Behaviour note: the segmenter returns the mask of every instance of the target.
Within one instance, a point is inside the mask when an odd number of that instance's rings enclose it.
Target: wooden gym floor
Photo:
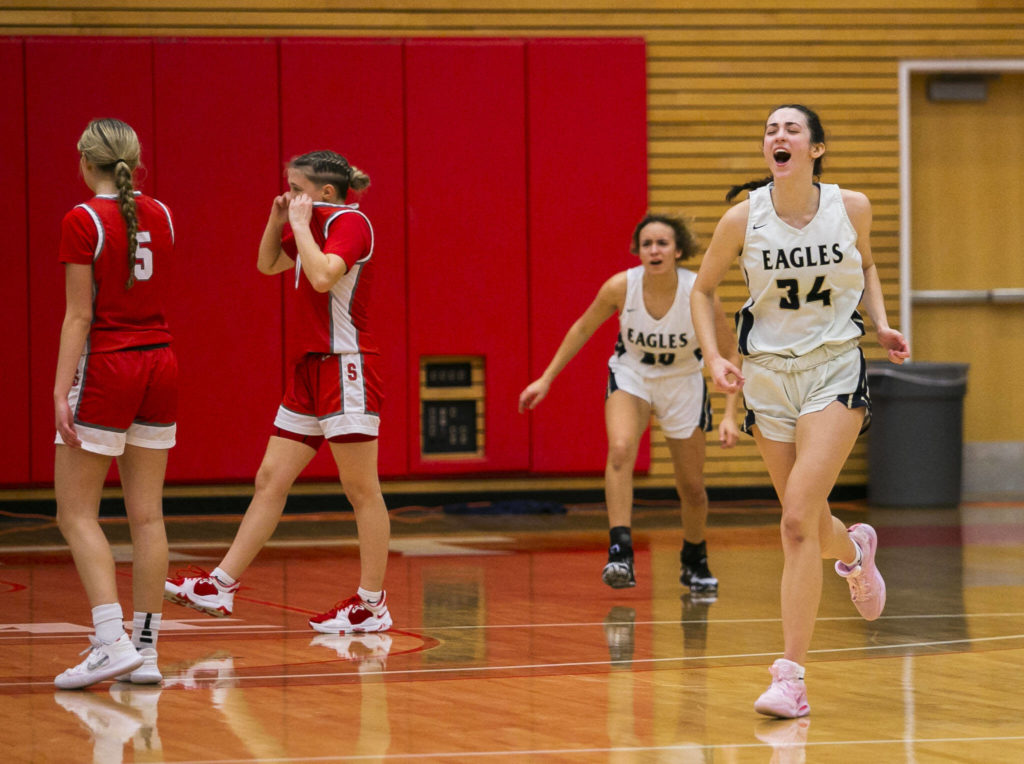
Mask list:
[[[722,583],[717,600],[692,596],[678,584],[679,521],[669,502],[647,502],[635,519],[638,587],[612,591],[599,581],[607,550],[603,506],[577,504],[561,514],[452,515],[428,506],[395,508],[388,588],[395,629],[387,634],[349,637],[315,634],[305,621],[355,590],[359,568],[351,514],[289,515],[245,578],[231,619],[216,619],[167,603],[159,645],[162,687],[104,683],[82,691],[54,691],[52,677],[76,661],[90,631],[89,614],[71,560],[50,518],[4,520],[0,531],[0,762],[403,762],[792,762],[1022,762],[1024,750],[1024,503],[966,504],[958,510],[877,510],[858,502],[836,506],[845,521],[867,520],[880,531],[879,565],[888,584],[888,604],[881,620],[867,624],[856,615],[844,582],[826,569],[824,594],[807,673],[812,715],[804,720],[770,721],[752,711],[752,702],[769,683],[768,666],[781,650],[778,591],[781,563],[777,507],[767,502],[713,504],[708,538],[711,567]],[[233,534],[239,518],[168,518],[173,570],[191,564],[213,568]],[[131,557],[123,520],[107,520],[105,527],[121,560]],[[130,613],[130,565],[121,565],[122,603]]]

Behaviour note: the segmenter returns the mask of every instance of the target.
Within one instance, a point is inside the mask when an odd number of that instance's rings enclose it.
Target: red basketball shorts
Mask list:
[[[102,353],[84,354],[79,362],[75,380],[67,398],[74,416],[75,428],[85,450],[113,456],[122,454],[126,445],[167,450],[175,445],[178,396],[178,366],[175,354],[168,345],[153,348],[133,349]],[[55,443],[64,443],[58,433]]]
[[[307,354],[296,363],[286,394],[275,419],[274,425],[282,430],[304,436],[322,436],[328,439],[344,435],[361,435],[377,437],[379,428],[379,414],[383,398],[378,355],[350,354]]]

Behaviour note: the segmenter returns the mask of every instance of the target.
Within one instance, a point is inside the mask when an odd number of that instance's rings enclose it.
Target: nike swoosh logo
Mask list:
[[[89,671],[93,671],[101,667],[106,664],[109,660],[109,656],[104,653],[96,663],[90,662],[87,664],[87,668]]]
[[[755,230],[763,227],[767,225],[768,224],[761,224],[759,225],[754,225],[751,227]]]

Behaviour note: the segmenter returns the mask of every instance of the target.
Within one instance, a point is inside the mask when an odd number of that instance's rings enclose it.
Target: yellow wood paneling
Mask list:
[[[873,248],[892,323],[898,322],[899,167],[897,71],[900,60],[918,58],[1024,58],[1024,6],[1020,0],[850,0],[795,0],[781,7],[777,0],[529,0],[389,0],[385,5],[356,0],[106,0],[39,0],[0,7],[0,32],[9,35],[314,35],[407,37],[542,36],[643,36],[648,50],[649,189],[652,209],[684,213],[692,219],[699,238],[706,243],[726,206],[723,195],[730,186],[764,174],[759,152],[760,127],[769,110],[780,102],[803,102],[820,112],[830,139],[824,179],[866,192],[872,200],[875,214]],[[750,439],[732,452],[721,452],[713,435],[708,446],[708,483],[712,486],[768,485],[767,476]],[[638,485],[671,486],[671,467],[659,428],[654,427],[652,475],[638,479]],[[861,485],[867,480],[864,442],[859,442],[839,483]],[[735,312],[746,296],[739,272],[730,273],[721,291],[727,312]],[[870,334],[863,345],[868,359],[882,358]]]
[[[946,15],[967,10],[1008,11],[1020,10],[1020,0],[901,0],[900,9],[895,12],[891,0],[845,0],[840,9],[833,0],[795,0],[782,9],[776,0],[719,0],[713,3],[688,0],[644,0],[642,4],[628,4],[620,0],[420,0],[388,0],[386,7],[377,9],[380,14],[400,12],[457,12],[470,9],[481,14],[489,12],[534,11],[549,13],[567,13],[601,11],[609,15],[640,12],[672,11],[713,22],[741,16],[763,21],[788,15],[806,22],[812,13],[827,18],[858,18],[848,15],[876,11],[859,17],[877,22],[879,16],[901,16],[905,10],[913,13],[908,20],[932,13]],[[343,10],[367,10],[367,0],[218,0],[215,7],[239,11],[296,10],[312,12]],[[105,0],[102,7],[118,11],[135,8],[178,9],[201,12],[211,8],[210,0]],[[88,10],[97,6],[96,0],[36,0],[16,5],[21,9]],[[973,20],[960,17],[965,25]]]

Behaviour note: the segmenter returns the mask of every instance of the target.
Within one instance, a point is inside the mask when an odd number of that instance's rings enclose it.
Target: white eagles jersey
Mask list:
[[[864,335],[863,321],[857,310],[865,286],[861,255],[856,246],[857,234],[847,214],[839,185],[821,183],[819,206],[814,218],[802,230],[792,227],[778,217],[773,206],[770,184],[749,193],[749,211],[744,246],[739,259],[751,297],[736,314],[740,353],[747,355],[767,353],[788,357],[801,356],[822,345],[839,344]]]
[[[671,308],[661,319],[655,319],[648,313],[643,297],[643,265],[628,269],[626,297],[619,315],[620,331],[611,361],[626,365],[645,378],[699,372],[702,365],[702,358],[692,323],[689,297],[697,274],[677,266],[677,292]]]

